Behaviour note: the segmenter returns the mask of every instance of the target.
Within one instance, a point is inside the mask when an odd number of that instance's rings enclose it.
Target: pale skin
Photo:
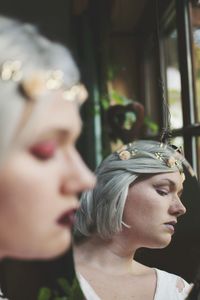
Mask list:
[[[153,300],[156,288],[156,273],[154,269],[143,265],[134,260],[135,253],[140,247],[155,248],[164,248],[170,243],[174,230],[174,225],[177,221],[178,217],[184,214],[186,210],[180,199],[183,187],[183,178],[179,172],[172,173],[158,174],[137,182],[130,187],[123,214],[123,221],[129,228],[123,226],[122,231],[116,234],[109,240],[103,240],[95,234],[83,243],[75,247],[75,260],[77,272],[84,276],[100,298],[104,300],[124,299],[125,295],[127,300],[131,299],[144,300]],[[183,283],[176,283],[180,286]]]
[[[0,258],[11,257],[30,259],[45,259],[57,256],[65,252],[71,246],[71,228],[72,224],[60,224],[59,221],[63,214],[70,218],[73,217],[73,213],[68,216],[71,211],[75,210],[79,207],[78,198],[78,193],[86,189],[90,189],[94,186],[95,180],[94,176],[85,165],[75,147],[75,144],[81,130],[81,122],[77,102],[68,102],[63,100],[60,92],[51,92],[51,101],[40,110],[38,115],[37,120],[28,132],[28,139],[23,140],[23,143],[14,143],[12,150],[9,154],[0,170]],[[16,141],[20,141],[20,135],[23,128],[19,128],[16,137]],[[26,119],[26,109],[23,118]],[[23,119],[20,123],[24,125]]]

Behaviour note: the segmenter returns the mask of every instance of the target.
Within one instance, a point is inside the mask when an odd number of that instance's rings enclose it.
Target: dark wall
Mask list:
[[[71,27],[71,19],[72,1],[70,0],[49,1],[45,0],[40,1],[36,0],[34,1],[16,0],[14,1],[10,0],[5,1],[1,1],[0,9],[1,14],[16,18],[22,20],[20,21],[35,23],[35,25],[39,27],[43,34],[47,35],[50,38],[61,41],[66,44],[71,44],[71,33],[70,35]]]

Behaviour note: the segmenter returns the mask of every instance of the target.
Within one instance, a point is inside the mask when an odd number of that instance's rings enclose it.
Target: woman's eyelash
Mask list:
[[[162,196],[164,196],[168,195],[168,192],[160,189],[156,189],[157,193]]]
[[[47,160],[53,156],[53,154],[48,154],[40,152],[32,152],[32,155],[35,155],[33,156],[40,160]]]

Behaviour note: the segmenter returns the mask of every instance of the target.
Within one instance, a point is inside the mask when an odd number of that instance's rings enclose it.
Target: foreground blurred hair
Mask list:
[[[23,80],[27,80],[33,73],[49,71],[50,70],[62,70],[63,76],[63,80],[66,86],[70,87],[79,81],[79,72],[75,63],[69,51],[63,46],[57,43],[49,41],[49,40],[39,34],[37,29],[33,25],[21,23],[19,21],[0,16],[0,65],[1,69],[0,90],[0,162],[3,161],[4,157],[8,152],[12,146],[13,138],[16,134],[21,117],[25,107],[27,105],[26,96],[21,91],[21,84]],[[21,66],[20,72],[23,72],[23,76],[22,81],[12,80],[2,80],[2,69],[4,65],[14,62],[20,62]],[[15,76],[13,68],[11,71],[11,76]],[[28,122],[31,123],[33,118],[29,118]]]

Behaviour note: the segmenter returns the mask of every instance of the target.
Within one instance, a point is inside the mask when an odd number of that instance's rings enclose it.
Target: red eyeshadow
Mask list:
[[[49,158],[53,156],[56,150],[57,146],[57,141],[44,141],[32,146],[30,149],[30,152],[37,157],[41,159],[44,159]]]

